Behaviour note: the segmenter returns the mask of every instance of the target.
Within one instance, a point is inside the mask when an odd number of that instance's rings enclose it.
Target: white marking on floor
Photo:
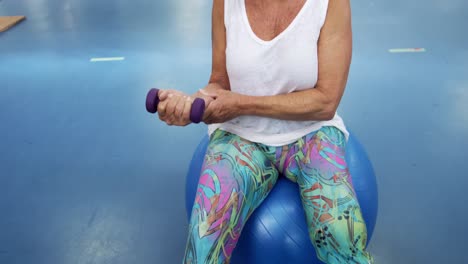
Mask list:
[[[125,57],[105,57],[103,58],[92,58],[91,57],[90,62],[103,62],[116,61],[120,61],[125,60]]]
[[[424,48],[396,48],[394,49],[389,49],[389,52],[392,53],[411,53],[422,52],[426,52],[426,49]]]

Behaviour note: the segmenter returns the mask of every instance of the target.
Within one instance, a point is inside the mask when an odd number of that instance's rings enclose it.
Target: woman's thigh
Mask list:
[[[318,131],[303,138],[291,148],[289,152],[294,158],[288,162],[285,172],[298,183],[303,205],[306,215],[310,238],[316,249],[318,257],[327,263],[368,263],[372,261],[370,255],[364,251],[367,238],[366,228],[352,183],[351,178],[345,159],[346,138],[342,132],[334,127],[324,127]]]
[[[189,239],[186,252],[186,259],[192,259],[193,263],[204,263],[209,259],[209,263],[223,263],[230,258],[232,252],[239,238],[241,230],[248,218],[266,197],[276,182],[279,174],[274,165],[255,144],[245,140],[233,134],[219,130],[212,135],[205,157],[192,211],[189,230]]]

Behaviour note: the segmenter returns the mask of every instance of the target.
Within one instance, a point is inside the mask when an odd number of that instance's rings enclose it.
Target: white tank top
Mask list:
[[[226,31],[226,65],[232,92],[253,96],[269,96],[289,93],[312,88],[316,86],[318,75],[318,64],[317,43],[327,12],[328,0],[307,0],[303,7],[288,27],[271,41],[265,41],[261,39],[253,32],[246,13],[245,0],[225,0],[224,20]],[[238,135],[248,140],[271,146],[282,146],[296,141],[308,133],[318,130],[323,126],[334,126],[341,130],[348,138],[348,133],[340,116],[335,114],[334,119],[327,121],[293,121],[254,116],[241,116],[221,124],[213,124],[208,126],[209,135],[218,128]]]

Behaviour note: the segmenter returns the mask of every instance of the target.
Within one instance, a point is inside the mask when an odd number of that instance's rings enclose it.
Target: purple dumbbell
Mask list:
[[[190,120],[194,123],[200,123],[202,120],[204,114],[205,108],[205,102],[204,100],[200,98],[196,98],[192,104],[190,112]],[[158,95],[159,89],[153,88],[148,92],[146,100],[146,108],[148,112],[152,113],[156,113],[159,101],[159,99]]]

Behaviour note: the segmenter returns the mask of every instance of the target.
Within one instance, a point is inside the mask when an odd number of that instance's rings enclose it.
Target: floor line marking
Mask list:
[[[102,58],[92,58],[91,57],[90,62],[100,62],[117,61],[121,61],[125,60],[125,57],[104,57]]]
[[[395,48],[393,49],[392,49],[387,50],[391,53],[413,53],[422,52],[426,52],[426,49],[424,48]]]

